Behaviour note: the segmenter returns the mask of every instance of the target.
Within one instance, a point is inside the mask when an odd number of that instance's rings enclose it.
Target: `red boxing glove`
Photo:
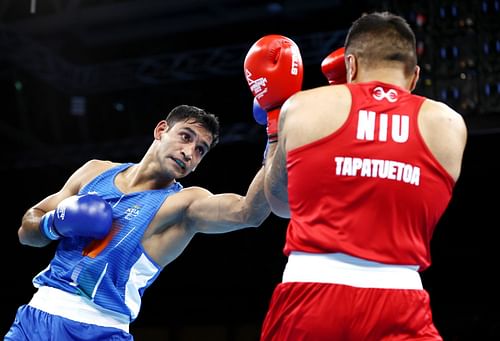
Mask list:
[[[322,72],[327,79],[331,85],[340,84],[345,84],[347,81],[346,77],[347,77],[345,61],[344,56],[345,49],[346,48],[342,47],[330,53],[322,62],[321,65]]]
[[[269,142],[275,142],[277,139],[277,123],[279,116],[279,110],[283,103],[292,95],[301,90],[303,78],[303,64],[301,55],[298,46],[291,39],[281,35],[268,35],[261,38],[251,46],[245,58],[244,65],[245,76],[251,91],[261,108],[267,112],[267,131]]]

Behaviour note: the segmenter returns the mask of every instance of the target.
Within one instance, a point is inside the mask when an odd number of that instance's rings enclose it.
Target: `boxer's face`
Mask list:
[[[161,156],[167,159],[168,168],[170,168],[175,178],[184,177],[194,170],[209,150],[213,137],[210,132],[198,123],[188,121],[178,121],[172,126],[168,126],[166,121],[161,133]]]

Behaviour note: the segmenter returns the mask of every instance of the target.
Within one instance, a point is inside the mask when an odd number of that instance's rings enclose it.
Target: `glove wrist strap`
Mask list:
[[[42,234],[46,237],[52,240],[57,240],[61,239],[62,236],[58,233],[54,225],[53,224],[54,219],[53,216],[54,212],[52,211],[53,212],[49,212],[42,217],[39,227]]]

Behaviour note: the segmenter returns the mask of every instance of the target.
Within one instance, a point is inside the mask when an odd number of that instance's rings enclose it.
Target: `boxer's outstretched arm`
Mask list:
[[[263,187],[264,183],[264,168],[262,167],[255,176],[250,185],[245,196],[243,196],[233,193],[213,194],[206,190],[201,188],[193,188],[189,189],[195,197],[186,209],[185,224],[195,232],[210,233],[221,233],[228,232],[248,227],[259,227],[269,215],[271,211],[264,195]]]

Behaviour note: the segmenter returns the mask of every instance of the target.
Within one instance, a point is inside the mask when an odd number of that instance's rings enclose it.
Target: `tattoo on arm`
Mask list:
[[[282,134],[278,138],[277,147],[275,151],[271,166],[272,168],[270,174],[270,190],[273,195],[284,202],[288,202],[287,185],[288,181],[286,165],[286,152],[285,145],[286,139]],[[278,121],[279,126],[278,131],[283,133],[283,129],[285,122],[287,112],[286,111],[286,107],[283,107],[280,113],[279,122]]]

